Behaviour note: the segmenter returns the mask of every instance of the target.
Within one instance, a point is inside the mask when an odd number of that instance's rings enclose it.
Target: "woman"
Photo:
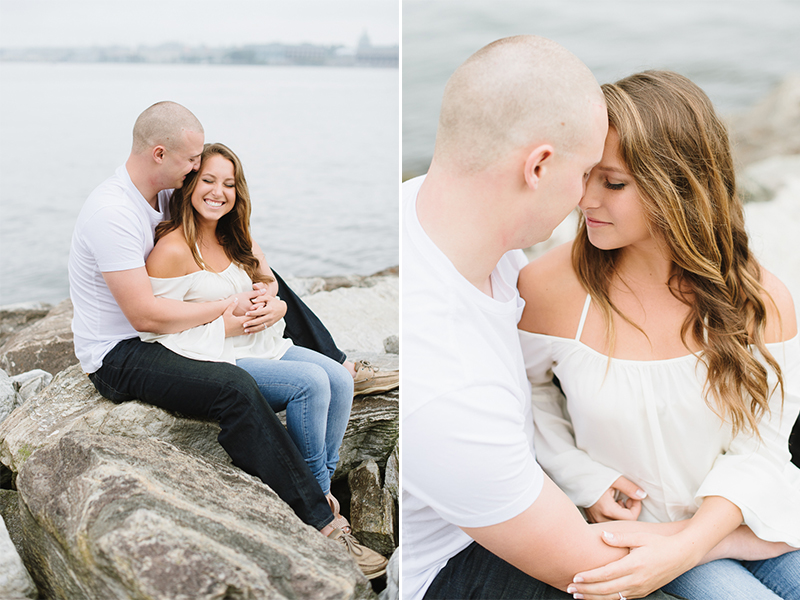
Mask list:
[[[594,522],[623,519],[656,522],[687,521],[681,533],[651,539],[658,551],[685,556],[674,581],[663,590],[688,598],[800,598],[800,552],[789,551],[800,546],[800,472],[790,461],[787,438],[800,409],[800,350],[794,306],[786,287],[758,264],[750,252],[725,129],[704,93],[687,79],[674,73],[649,71],[603,86],[609,113],[609,129],[603,157],[587,180],[577,238],[527,266],[518,283],[527,306],[518,327],[532,385],[537,458],[553,479]],[[788,543],[782,556],[758,562],[720,560],[694,568],[703,554],[743,522],[762,540]],[[578,574],[588,584],[575,586],[584,598],[635,597],[639,590],[624,587],[630,581],[595,583],[609,574]],[[559,379],[566,400],[551,383],[553,374]]]
[[[277,283],[258,244],[252,241],[249,230],[251,204],[242,166],[237,156],[223,144],[205,144],[199,170],[188,174],[182,188],[175,191],[170,202],[170,218],[156,228],[156,244],[146,263],[155,295],[190,301],[209,301],[251,290],[254,284],[266,290],[271,297],[268,304],[274,306],[274,324],[251,330],[242,329],[247,317],[235,314],[233,305],[214,322],[176,334],[140,334],[144,341],[160,343],[174,352],[194,359],[235,363],[252,375],[264,397],[275,411],[286,410],[287,430],[316,478],[336,517],[331,525],[349,535],[349,522],[340,514],[338,501],[331,495],[330,485],[339,457],[339,450],[348,422],[353,395],[353,377],[346,367],[326,356],[293,344],[290,339],[283,338],[285,306],[276,296]]]

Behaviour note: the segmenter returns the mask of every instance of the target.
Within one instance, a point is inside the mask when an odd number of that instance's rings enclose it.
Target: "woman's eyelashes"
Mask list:
[[[609,182],[606,178],[606,180],[604,180],[604,187],[611,190],[621,190],[625,187],[626,183],[613,183]]]

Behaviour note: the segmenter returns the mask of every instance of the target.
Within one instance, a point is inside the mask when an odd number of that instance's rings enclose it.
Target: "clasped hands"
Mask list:
[[[287,309],[286,303],[277,296],[270,292],[266,285],[262,283],[254,283],[252,291],[241,292],[228,298],[230,302],[222,315],[225,325],[226,337],[232,337],[262,331],[271,326],[285,316]]]

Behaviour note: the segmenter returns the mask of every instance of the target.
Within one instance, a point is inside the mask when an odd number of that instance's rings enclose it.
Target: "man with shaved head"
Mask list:
[[[527,262],[521,249],[546,239],[581,199],[588,174],[601,158],[608,125],[603,93],[588,68],[560,45],[537,36],[517,36],[496,41],[471,56],[452,76],[445,87],[433,159],[427,175],[404,183],[402,287],[403,394],[401,407],[403,444],[402,587],[404,598],[572,598],[566,592],[576,574],[625,557],[627,550],[606,545],[567,498],[544,473],[535,460],[530,395],[516,329],[523,305],[516,288],[518,272]]]
[[[134,125],[132,151],[126,163],[90,194],[81,211],[73,235],[69,261],[70,293],[74,307],[73,327],[75,351],[85,372],[102,395],[115,402],[137,399],[182,414],[219,421],[221,430],[218,439],[236,466],[266,482],[294,510],[301,520],[342,543],[370,579],[384,573],[387,560],[371,550],[360,546],[350,534],[330,526],[334,516],[322,490],[285,429],[247,372],[230,363],[192,360],[176,354],[159,344],[140,341],[139,332],[174,333],[224,318],[226,335],[243,335],[246,330],[259,331],[277,322],[286,313],[286,303],[261,291],[246,292],[217,302],[186,302],[154,296],[144,263],[154,245],[155,226],[169,216],[169,202],[173,189],[182,187],[186,174],[199,168],[204,139],[203,126],[189,110],[173,102],[158,102],[143,112]]]

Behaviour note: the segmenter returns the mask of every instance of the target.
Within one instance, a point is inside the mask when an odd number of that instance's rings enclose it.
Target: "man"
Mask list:
[[[224,317],[227,330],[237,334],[261,330],[275,323],[286,313],[286,303],[255,290],[219,302],[189,303],[154,297],[144,263],[153,247],[155,226],[166,217],[172,189],[181,187],[188,172],[198,169],[204,141],[203,127],[191,112],[174,102],[159,102],[141,113],[134,126],[132,151],[126,163],[90,194],[79,216],[73,236],[69,262],[70,292],[74,307],[73,329],[76,355],[100,394],[116,402],[137,399],[182,414],[217,420],[222,428],[218,440],[237,466],[261,479],[292,507],[301,520],[344,544],[369,578],[384,573],[386,559],[356,543],[350,535],[330,526],[334,516],[323,493],[286,431],[258,389],[254,380],[244,371],[228,363],[194,361],[175,354],[159,344],[141,342],[137,332],[173,333]],[[265,306],[244,312],[252,304],[265,302]]]
[[[616,561],[627,554],[627,549],[603,544],[599,531],[588,526],[570,500],[542,473],[533,452],[530,396],[516,330],[523,306],[516,289],[518,270],[527,263],[520,249],[545,240],[581,199],[588,174],[601,158],[608,125],[603,95],[591,72],[578,59],[554,42],[533,36],[517,36],[496,41],[470,57],[448,80],[443,99],[433,160],[426,176],[403,184],[403,373],[402,426],[403,444],[402,587],[404,598],[569,598],[583,589],[572,583],[575,574]],[[624,598],[629,589],[614,589],[612,597]]]

